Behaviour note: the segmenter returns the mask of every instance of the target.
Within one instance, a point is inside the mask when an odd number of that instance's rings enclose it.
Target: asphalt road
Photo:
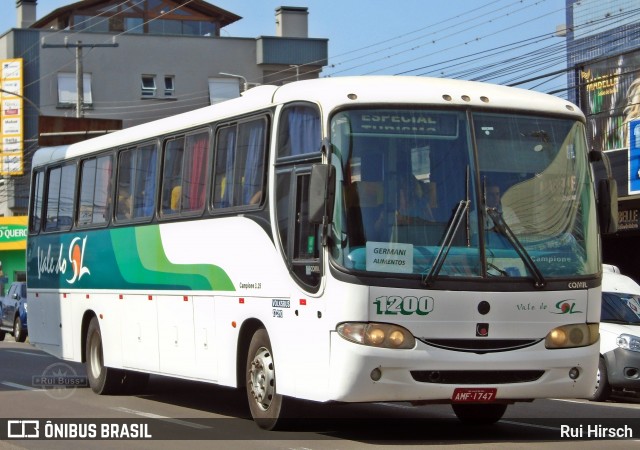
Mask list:
[[[301,420],[295,422],[288,431],[263,432],[251,421],[244,392],[208,384],[154,376],[145,390],[134,395],[97,396],[85,384],[84,365],[57,360],[27,344],[15,343],[9,335],[0,345],[0,435],[6,439],[0,442],[0,449],[44,449],[95,448],[172,449],[178,447],[218,449],[337,449],[394,448],[411,449],[437,445],[458,448],[603,448],[627,448],[640,442],[640,400],[627,398],[604,403],[596,403],[583,400],[539,400],[510,406],[502,420],[493,426],[471,427],[460,424],[448,405],[433,405],[414,407],[406,403],[387,403],[344,405],[301,402],[299,406]],[[51,380],[62,376],[71,387],[62,388],[50,387]],[[589,431],[598,432],[603,436],[588,436]],[[38,432],[40,439],[30,438]],[[76,436],[85,439],[64,439]],[[606,436],[615,432],[621,436]]]

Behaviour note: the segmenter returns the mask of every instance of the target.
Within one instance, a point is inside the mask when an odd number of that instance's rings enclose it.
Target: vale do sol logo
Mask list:
[[[66,274],[69,266],[71,270],[71,278],[65,279],[69,284],[73,284],[77,281],[81,279],[83,275],[90,274],[90,270],[84,266],[84,257],[87,240],[86,235],[84,238],[76,237],[71,241],[66,257],[65,258],[64,244],[61,244],[57,255],[53,254],[51,245],[49,245],[46,252],[42,248],[38,247],[38,278],[40,279],[43,274]]]

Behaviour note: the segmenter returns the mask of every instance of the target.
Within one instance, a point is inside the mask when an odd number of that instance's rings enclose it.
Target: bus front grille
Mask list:
[[[502,384],[521,383],[534,381],[538,379],[544,374],[543,370],[494,371],[493,371],[472,370],[470,371],[411,371],[410,373],[415,381],[426,383],[463,385],[474,384]]]
[[[430,346],[453,351],[477,353],[480,354],[509,351],[516,350],[532,346],[542,341],[542,339],[451,339],[439,339],[417,338],[422,342]]]

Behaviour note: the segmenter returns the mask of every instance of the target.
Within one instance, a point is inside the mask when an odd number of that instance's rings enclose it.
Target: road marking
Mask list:
[[[146,412],[140,411],[135,410],[124,407],[112,407],[110,409],[129,414],[131,414],[153,419],[156,419],[180,425],[198,429],[208,429],[212,427],[192,422],[171,418],[164,416]]]
[[[405,409],[411,409],[415,408],[414,406],[410,405],[394,403],[382,402],[376,402],[376,404],[377,404],[390,407]]]
[[[521,426],[528,427],[545,429],[549,430],[560,431],[561,429],[557,427],[547,426],[528,423],[522,422],[516,422],[508,420],[504,420],[502,419],[498,422],[496,423],[503,424],[508,424]]]
[[[548,400],[556,401],[572,403],[576,403],[581,404],[590,403],[589,401],[585,400],[580,400],[562,399],[550,399]]]
[[[27,386],[7,381],[4,381],[0,383],[2,384],[13,388],[24,390],[36,391],[40,391],[44,389]]]
[[[33,352],[17,350],[7,350],[7,352],[8,352],[27,355],[31,356],[44,357],[49,357],[53,358],[53,356],[46,354],[42,354],[37,352]]]

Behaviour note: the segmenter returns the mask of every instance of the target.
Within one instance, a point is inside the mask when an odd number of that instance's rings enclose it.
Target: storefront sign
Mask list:
[[[28,217],[26,216],[12,216],[10,217],[0,217],[0,251],[5,250],[26,250],[27,229]]]
[[[0,175],[23,175],[23,150],[24,134],[23,125],[24,121],[23,94],[23,59],[9,59],[1,61],[0,78]]]
[[[640,215],[640,210],[636,209],[630,209],[628,210],[620,210],[618,213],[618,231],[622,232],[627,231],[635,231],[640,230],[640,225],[639,221]]]

